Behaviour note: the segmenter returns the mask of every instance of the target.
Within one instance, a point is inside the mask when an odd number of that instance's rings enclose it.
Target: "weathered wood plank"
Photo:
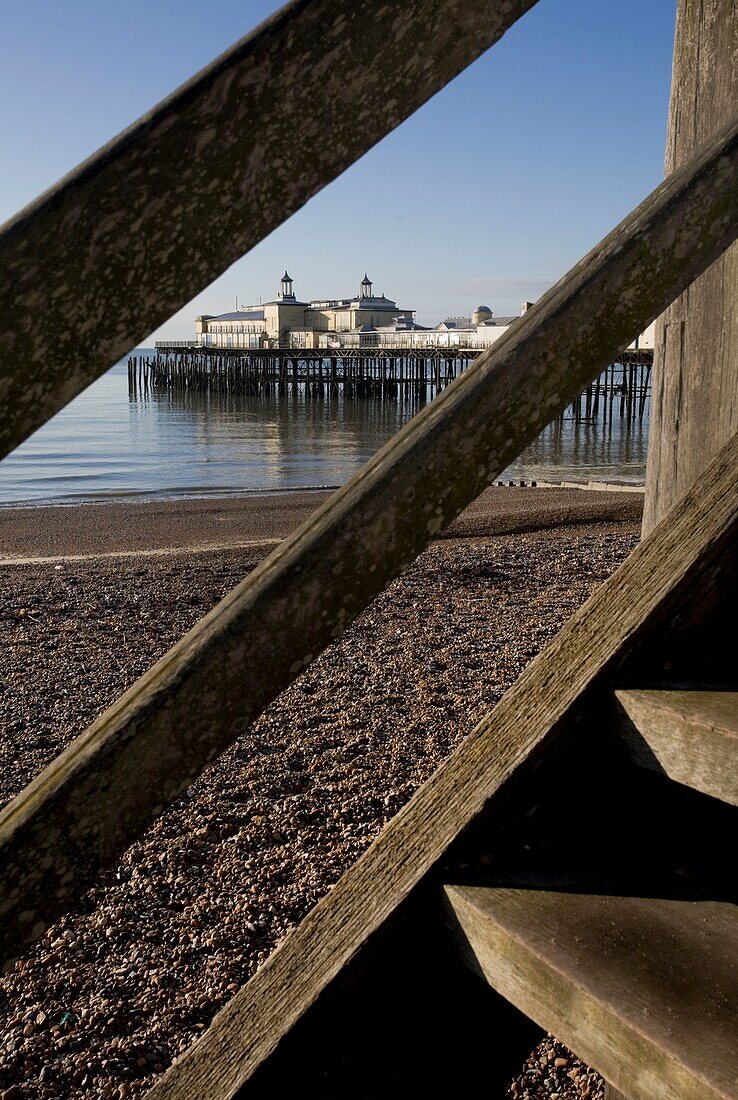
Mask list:
[[[553,1033],[633,1100],[734,1100],[738,1095],[738,909],[731,903],[599,895],[454,885],[445,890],[451,916],[472,962],[494,987],[539,1024]]]
[[[620,708],[617,726],[626,740],[637,763],[665,772],[670,778],[738,806],[738,691],[720,692],[697,690],[619,690],[614,693]]]
[[[701,474],[714,455],[738,428],[738,246],[731,247],[669,307],[657,323],[646,494],[643,527],[646,532]],[[738,102],[738,6],[734,0],[679,0],[665,169],[672,172],[731,117]]]
[[[8,223],[0,235],[0,299],[4,307],[0,338],[0,457],[9,451],[381,139],[494,43],[536,0],[483,0],[472,6],[462,0],[411,0],[378,4],[366,0],[293,0]]]
[[[556,639],[529,666],[512,689],[394,819],[361,858],[277,950],[239,994],[218,1014],[212,1026],[150,1093],[151,1100],[196,1096],[202,1100],[226,1100],[242,1085],[375,930],[386,920],[493,794],[555,742],[557,731],[584,692],[603,683],[658,625],[683,612],[690,596],[704,606],[718,571],[723,585],[734,580],[738,564],[729,557],[738,529],[738,494],[733,490],[738,469],[738,437],[711,467],[711,491],[688,495],[636,550],[618,571],[566,625]]]
[[[0,952],[5,959],[36,936],[199,774],[328,643],[511,461],[657,310],[738,233],[738,120],[693,163],[669,179],[467,371],[386,445],[375,457],[107,711],[7,808],[0,819]]]

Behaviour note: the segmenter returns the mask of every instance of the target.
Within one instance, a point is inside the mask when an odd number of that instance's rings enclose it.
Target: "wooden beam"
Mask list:
[[[673,779],[707,794],[738,806],[738,691],[674,690],[617,690],[615,695],[619,708],[617,727],[625,738],[636,763],[663,772]]]
[[[735,1100],[738,1075],[738,909],[728,902],[599,895],[453,884],[445,889],[449,910],[469,959],[494,987],[541,1026],[552,1033],[633,1100]]]
[[[312,660],[475,497],[661,307],[738,234],[738,120],[683,171],[672,176],[470,368],[397,435],[368,464],[239,585],[10,804],[0,818],[0,954],[6,959],[42,932],[124,849]]]
[[[15,217],[0,233],[0,299],[4,308],[0,339],[0,457],[7,453],[337,176],[497,41],[536,0],[416,0],[379,4],[366,0],[293,0]]]
[[[509,1084],[543,1036],[541,1029],[460,962],[449,944],[434,890],[419,890],[358,956],[315,1006],[281,1042],[278,1051],[243,1088],[244,1100],[272,1100],[276,1097],[302,1096],[312,1100],[397,1100],[410,1096],[436,1097],[486,1094],[494,1098],[506,1096]]]
[[[673,615],[684,616],[685,602],[692,597],[704,608],[718,574],[722,585],[728,581],[730,553],[738,533],[738,498],[730,489],[738,475],[738,436],[713,464],[710,492],[689,494],[565,626],[553,642],[527,668],[515,685],[389,824],[374,843],[222,1011],[205,1034],[149,1093],[150,1100],[173,1100],[195,1095],[201,1100],[225,1100],[238,1090],[367,940],[379,928],[491,798],[530,764],[541,759],[586,691],[597,690],[657,626],[669,623]]]
[[[738,428],[738,245],[728,250],[670,306],[657,322],[643,531],[647,532],[696,479],[702,476],[711,459]],[[738,4],[733,0],[679,0],[666,157],[667,174],[680,166],[732,116],[738,102]]]

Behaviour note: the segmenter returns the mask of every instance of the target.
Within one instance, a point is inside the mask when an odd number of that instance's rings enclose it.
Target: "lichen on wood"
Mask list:
[[[36,936],[191,782],[432,539],[479,493],[657,312],[738,235],[738,120],[691,163],[672,176],[470,368],[404,428],[341,489],[108,710],[8,807],[0,819],[0,948],[6,960]]]
[[[0,339],[0,457],[6,454],[330,182],[493,44],[536,0],[483,0],[471,6],[464,0],[293,0],[12,220],[0,233],[0,300],[5,311]]]

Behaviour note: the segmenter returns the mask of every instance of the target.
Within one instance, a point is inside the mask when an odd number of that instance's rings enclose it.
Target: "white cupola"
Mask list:
[[[295,296],[293,292],[293,281],[286,269],[281,281],[280,286],[281,288],[279,296],[278,296],[280,300],[294,300]]]

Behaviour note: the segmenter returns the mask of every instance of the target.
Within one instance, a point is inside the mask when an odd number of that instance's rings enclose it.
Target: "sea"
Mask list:
[[[0,503],[7,505],[96,502],[112,499],[189,497],[339,486],[376,452],[419,408],[410,401],[334,397],[322,399],[298,391],[232,396],[192,393],[184,396],[161,393],[145,396],[129,394],[126,360],[119,362],[0,463]],[[599,480],[638,484],[644,481],[648,426],[648,417],[632,426],[616,418],[612,424],[559,422],[549,426],[502,476],[506,480]],[[137,349],[135,355],[145,354],[152,349]]]

